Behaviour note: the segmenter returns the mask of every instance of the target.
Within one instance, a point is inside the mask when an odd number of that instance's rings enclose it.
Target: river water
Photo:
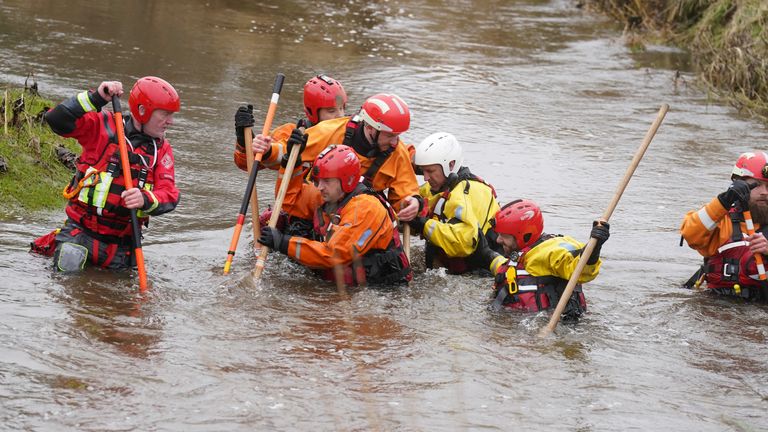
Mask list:
[[[768,130],[693,87],[687,54],[659,46],[633,54],[622,43],[620,26],[576,8],[570,0],[446,1],[418,0],[239,2],[225,0],[185,1],[0,0],[0,82],[18,87],[32,71],[44,96],[58,101],[110,78],[130,86],[139,75],[159,75],[172,82],[182,95],[182,111],[169,135],[175,151],[182,202],[174,213],[153,220],[143,242],[151,288],[146,298],[138,296],[136,277],[92,270],[81,276],[51,275],[48,259],[27,254],[29,240],[62,222],[63,212],[3,215],[0,225],[0,429],[124,431],[168,430],[448,430],[685,431],[768,430],[768,308],[720,299],[679,288],[700,262],[694,250],[678,247],[680,218],[724,189],[737,154],[765,144]],[[346,296],[282,257],[271,255],[261,282],[251,280],[250,230],[245,228],[230,276],[221,272],[247,178],[232,165],[233,114],[239,103],[254,103],[259,121],[264,117],[276,71],[287,74],[276,125],[300,115],[302,83],[322,71],[343,81],[353,110],[370,94],[394,91],[408,102],[414,117],[404,140],[416,143],[434,131],[451,131],[464,143],[466,164],[496,187],[501,203],[527,196],[543,206],[548,232],[569,234],[586,241],[592,220],[602,214],[662,102],[672,107],[613,215],[602,274],[585,288],[591,311],[577,326],[560,326],[552,338],[536,337],[549,316],[487,312],[490,279],[423,270],[423,242],[414,239],[417,276],[409,288],[386,292],[352,288]],[[260,173],[257,186],[262,209],[271,202],[275,174]]]

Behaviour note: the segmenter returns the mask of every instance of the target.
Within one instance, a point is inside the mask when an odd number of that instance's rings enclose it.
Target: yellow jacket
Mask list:
[[[490,221],[500,208],[491,188],[480,181],[464,179],[456,183],[449,194],[442,193],[434,194],[427,183],[421,186],[419,192],[428,204],[430,217],[424,226],[422,234],[427,241],[443,250],[448,257],[467,257],[475,251],[478,243],[478,228],[485,234],[491,226]]]
[[[542,242],[520,255],[518,263],[522,262],[525,272],[534,277],[549,276],[554,276],[568,281],[577,265],[585,245],[569,236],[555,236]],[[495,258],[489,268],[495,275],[503,264],[509,264],[509,268],[506,273],[508,284],[516,283],[518,271],[515,267],[516,263],[502,256]],[[595,264],[586,264],[577,282],[584,283],[591,281],[597,277],[603,260],[599,259]]]

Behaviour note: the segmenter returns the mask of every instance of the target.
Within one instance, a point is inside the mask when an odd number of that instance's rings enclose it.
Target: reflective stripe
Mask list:
[[[92,103],[89,98],[88,92],[84,91],[77,95],[77,99],[82,109],[86,112],[95,111],[96,107]]]
[[[520,292],[524,292],[537,291],[538,287],[537,285],[518,285],[518,291]]]
[[[436,227],[436,223],[433,223],[432,225],[431,223],[426,233],[427,240],[429,240],[431,241],[433,233]],[[427,224],[429,221],[428,219]]]
[[[721,253],[728,250],[736,247],[740,247],[744,246],[745,247],[749,246],[749,243],[746,241],[740,241],[738,242],[734,242],[728,243],[724,245],[717,249],[718,253]]]
[[[454,216],[455,218],[463,221],[462,212],[463,214],[463,206],[458,206],[455,211]]]
[[[358,248],[361,249],[365,243],[372,234],[372,230],[369,228],[367,229],[366,229],[358,240],[357,243]]]
[[[156,197],[152,191],[148,190],[145,191],[148,192],[152,199],[152,204],[149,209],[143,211],[146,213],[148,213],[154,210],[158,207],[159,203],[159,201]]]
[[[716,223],[708,214],[705,207],[702,207],[697,213],[701,222],[708,231],[712,231],[715,227]]]
[[[296,260],[300,260],[301,249],[302,239],[299,237],[293,237],[298,239],[297,240],[295,250],[295,258]]]
[[[443,208],[447,200],[443,197],[442,197],[440,198],[439,198],[435,206],[433,213],[439,217],[443,215]]]
[[[746,219],[745,222],[746,227],[748,231],[754,231],[755,227],[754,226],[752,219]]]

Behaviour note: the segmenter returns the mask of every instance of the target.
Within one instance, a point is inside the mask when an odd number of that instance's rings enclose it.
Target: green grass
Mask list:
[[[56,147],[63,146],[79,155],[80,147],[74,140],[62,138],[52,132],[42,120],[42,112],[54,105],[52,101],[42,98],[31,90],[15,89],[0,89],[1,102],[0,109],[0,155],[8,165],[8,170],[0,173],[0,217],[6,217],[10,215],[64,207],[66,201],[60,193],[74,173],[57,159]]]
[[[610,16],[624,24],[627,43],[633,51],[638,49],[645,41],[678,45],[690,51],[701,83],[708,89],[747,114],[760,117],[764,122],[768,122],[768,3],[763,0],[585,0],[586,5]]]

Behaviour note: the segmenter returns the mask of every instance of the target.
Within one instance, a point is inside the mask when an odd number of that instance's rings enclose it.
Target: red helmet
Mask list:
[[[518,248],[522,249],[534,243],[541,235],[543,231],[543,217],[539,207],[532,201],[524,199],[520,199],[508,203],[497,212],[494,218],[494,230],[498,233],[511,235],[515,238]]]
[[[732,176],[749,177],[759,180],[768,181],[768,155],[764,152],[758,151],[742,153],[736,162],[732,171]]]
[[[131,112],[134,118],[138,120],[140,124],[145,124],[150,118],[155,109],[162,109],[171,112],[178,112],[180,109],[180,99],[176,91],[171,84],[160,78],[152,76],[148,76],[139,79],[135,84],[130,92],[129,103]],[[145,110],[143,116],[139,112],[139,106],[144,106]]]
[[[346,194],[355,189],[360,181],[360,162],[358,157],[351,147],[344,145],[331,145],[321,152],[315,160],[312,170],[312,175],[313,179],[326,178],[336,178],[340,179],[342,189]]]
[[[347,100],[347,96],[343,87],[340,82],[325,75],[319,75],[312,78],[305,84],[303,93],[304,99],[305,114],[312,124],[316,124],[320,121],[318,114],[320,108],[330,108],[340,106],[346,106]]]
[[[393,94],[377,94],[367,99],[363,104],[360,111],[360,116],[365,123],[371,126],[378,131],[389,132],[396,134],[402,133],[409,129],[410,122],[410,113],[407,105],[401,98]]]

